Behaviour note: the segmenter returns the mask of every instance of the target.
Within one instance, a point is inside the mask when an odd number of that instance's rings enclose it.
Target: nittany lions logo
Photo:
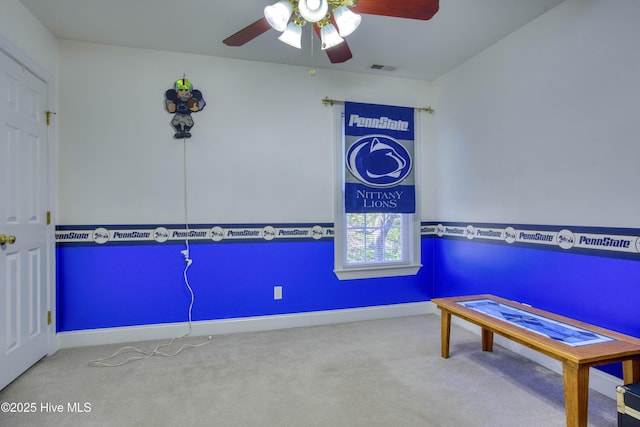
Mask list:
[[[369,135],[358,140],[349,149],[346,158],[347,168],[358,180],[372,187],[390,187],[396,185],[405,179],[410,173],[412,166],[411,156],[405,147],[392,138],[384,135]]]

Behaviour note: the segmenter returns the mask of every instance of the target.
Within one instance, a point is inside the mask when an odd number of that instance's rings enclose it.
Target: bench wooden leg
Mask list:
[[[493,344],[493,332],[487,329],[483,328],[482,329],[482,350],[485,351],[492,352]]]
[[[441,356],[445,359],[449,357],[450,333],[451,317],[451,313],[445,310],[441,310]]]
[[[624,384],[629,384],[637,382],[640,382],[640,359],[637,358],[623,361],[623,374]]]
[[[566,413],[566,419],[567,427],[587,427],[588,409],[588,395],[589,373],[589,368],[584,366],[575,365],[564,361],[563,366],[564,394]]]

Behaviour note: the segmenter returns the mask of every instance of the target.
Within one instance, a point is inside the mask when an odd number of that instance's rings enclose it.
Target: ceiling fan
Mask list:
[[[312,24],[317,35],[321,38],[322,48],[326,53],[331,63],[342,63],[352,58],[352,53],[343,38],[357,28],[361,18],[355,13],[421,20],[430,20],[439,9],[439,0],[281,0],[265,8],[265,16],[223,40],[224,44],[230,46],[241,46],[273,28],[284,33],[278,38],[282,41],[300,49],[300,40],[302,27],[308,22]],[[336,31],[335,24],[337,24],[340,31]]]

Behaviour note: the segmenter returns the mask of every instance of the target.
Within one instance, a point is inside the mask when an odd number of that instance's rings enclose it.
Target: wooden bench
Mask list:
[[[482,351],[493,351],[493,334],[495,333],[556,359],[562,362],[567,427],[587,427],[588,413],[589,367],[622,361],[623,369],[624,385],[640,381],[640,339],[581,322],[491,295],[474,295],[460,297],[438,298],[432,300],[441,311],[441,354],[444,359],[449,357],[451,315],[455,315],[482,328]],[[576,346],[572,346],[558,340],[540,334],[526,328],[481,312],[475,309],[467,307],[459,303],[484,299],[551,320],[610,338],[607,342]]]

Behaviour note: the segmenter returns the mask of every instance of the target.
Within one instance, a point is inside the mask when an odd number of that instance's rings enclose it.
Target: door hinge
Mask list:
[[[46,225],[50,225],[51,223],[51,213],[52,212],[48,211],[46,213]]]
[[[51,117],[52,113],[54,115],[57,113],[50,111],[45,111],[46,119],[46,123],[48,127],[51,123]]]
[[[51,325],[52,321],[52,312],[49,310],[47,313],[47,325]]]

